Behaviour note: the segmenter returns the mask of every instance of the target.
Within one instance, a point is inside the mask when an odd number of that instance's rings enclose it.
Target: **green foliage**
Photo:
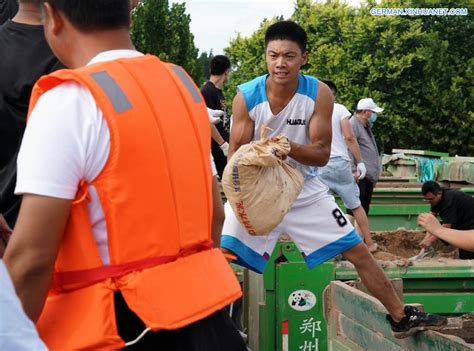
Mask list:
[[[360,98],[371,97],[385,108],[374,127],[380,145],[385,152],[390,152],[392,148],[427,149],[465,155],[474,155],[474,57],[474,27],[472,2],[467,1],[415,0],[385,0],[379,4],[369,1],[357,8],[335,1],[320,3],[309,0],[297,0],[292,18],[307,30],[309,61],[303,71],[314,76],[333,80],[337,84],[339,92],[337,100],[353,111]],[[256,32],[248,38],[238,37],[232,41],[226,51],[232,60],[235,71],[226,92],[229,99],[235,94],[235,86],[266,72],[264,57],[264,33],[271,21],[264,21]],[[369,11],[373,7],[453,8],[468,7],[469,16],[372,16]]]
[[[168,0],[145,0],[135,8],[132,18],[132,26],[131,33],[134,44],[139,51],[156,55],[165,61],[172,62],[183,67],[196,81],[202,80],[202,70],[197,61],[198,51],[194,44],[194,37],[190,30],[190,17],[186,12],[186,8],[184,3],[173,3],[170,8]]]
[[[238,34],[236,38],[230,41],[230,45],[225,51],[231,62],[233,72],[229,81],[225,86],[224,92],[227,101],[232,101],[233,95],[234,97],[238,85],[241,84],[267,72],[264,56],[264,37],[266,29],[274,22],[265,20],[261,25],[261,27],[250,37],[246,38]]]
[[[210,62],[214,55],[211,48],[210,53],[204,52],[201,53],[198,59],[198,67],[199,71],[198,75],[200,78],[195,82],[200,86],[202,85],[209,79],[210,75]]]

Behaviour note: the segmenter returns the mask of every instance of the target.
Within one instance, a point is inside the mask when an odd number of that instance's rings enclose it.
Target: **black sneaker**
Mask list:
[[[423,330],[438,330],[447,324],[447,318],[436,314],[425,313],[410,305],[406,305],[404,309],[406,315],[398,323],[394,321],[390,315],[386,315],[386,319],[390,322],[392,331],[395,337],[400,339],[405,338]]]

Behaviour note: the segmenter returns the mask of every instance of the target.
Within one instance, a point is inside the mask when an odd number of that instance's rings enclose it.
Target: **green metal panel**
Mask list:
[[[438,278],[434,280],[426,279],[417,279],[414,278],[410,279],[405,279],[404,284],[404,291],[407,292],[428,291],[471,291],[474,295],[474,279],[456,278]]]
[[[470,292],[461,293],[459,292],[445,292],[441,293],[437,292],[413,293],[408,293],[404,292],[403,299],[405,303],[422,303],[426,311],[433,313],[446,314],[465,314],[474,311],[474,293]]]
[[[373,195],[369,214],[368,215],[371,230],[382,231],[394,230],[400,228],[413,229],[417,229],[417,224],[416,222],[418,214],[430,211],[430,206],[423,199],[421,192],[421,183],[420,187],[412,188],[375,188]],[[460,188],[461,191],[474,195],[474,187],[469,188]],[[336,195],[336,201],[341,208],[345,208],[340,198]]]
[[[326,323],[323,317],[323,291],[334,277],[334,268],[332,264],[326,263],[311,270],[307,268],[305,263],[301,262],[289,262],[277,264],[277,291],[276,334],[277,346],[276,350],[297,350],[304,349],[311,350],[316,349],[321,351],[327,349],[327,340]],[[308,310],[304,311],[300,311],[296,309],[306,306],[299,306],[295,299],[295,294],[297,294],[296,298],[300,298],[304,294],[314,294],[316,299],[315,304]],[[286,340],[284,336],[282,326],[287,322],[288,330],[288,335]]]
[[[265,301],[265,307],[261,307],[260,326],[260,350],[265,351],[312,350],[327,351],[327,340],[326,323],[323,317],[323,292],[325,288],[334,278],[334,265],[330,262],[325,263],[309,271],[300,252],[292,242],[279,242],[264,273]],[[281,258],[277,259],[281,254]]]
[[[404,301],[407,303],[422,303],[426,311],[434,313],[451,314],[462,314],[474,311],[474,261],[470,260],[448,260],[444,261],[432,260],[425,260],[421,261],[415,261],[412,266],[406,267],[399,267],[394,264],[390,264],[383,269],[390,278],[402,278],[404,283]],[[336,263],[335,278],[342,280],[351,280],[359,278],[352,264],[345,262]]]
[[[408,279],[425,278],[429,279],[438,278],[474,278],[474,260],[446,260],[442,261],[434,260],[423,260],[421,261],[414,261],[411,266],[406,267],[404,266],[401,267],[394,264],[385,263],[385,267],[382,268],[390,278],[397,278]],[[336,265],[336,279],[347,280],[356,279],[358,276],[353,265],[346,261],[347,262],[341,262]]]
[[[416,204],[395,204],[377,204],[371,205],[370,210],[370,216],[402,215],[417,215],[420,213],[427,212],[431,209],[428,205]]]
[[[380,231],[395,230],[399,228],[403,228],[409,230],[419,230],[419,227],[417,227],[417,218],[418,214],[404,215],[391,215],[387,214],[383,215],[369,215],[370,227],[371,231]]]

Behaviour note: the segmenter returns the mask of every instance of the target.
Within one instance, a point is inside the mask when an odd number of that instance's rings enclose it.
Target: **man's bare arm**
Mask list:
[[[428,213],[424,213],[419,215],[418,220],[418,224],[425,228],[429,232],[433,235],[459,248],[469,251],[474,251],[474,230],[457,230],[451,229],[451,225],[441,225],[434,215]]]
[[[230,144],[228,156],[229,160],[235,152],[243,145],[250,143],[254,135],[254,121],[250,117],[242,94],[238,92],[234,99],[232,108],[233,116],[232,126],[230,136]]]
[[[302,164],[312,166],[322,166],[326,165],[329,159],[331,149],[332,133],[332,122],[331,122],[334,103],[334,98],[332,93],[328,87],[323,83],[319,82],[317,99],[315,105],[315,110],[309,124],[309,136],[312,144],[305,145],[296,143],[290,141],[291,149],[289,156]]]
[[[19,216],[5,254],[4,260],[12,279],[17,293],[23,305],[24,310],[31,320],[35,322],[39,317],[43,308],[52,277],[53,268],[68,218],[72,201],[29,194],[24,194]]]
[[[353,133],[352,128],[348,119],[346,118],[345,118],[341,120],[341,129],[346,143],[350,151],[355,158],[357,162],[359,162],[363,161],[363,160],[359,145],[356,138]]]
[[[211,136],[214,141],[219,145],[223,144],[225,141],[221,135],[216,127],[216,126],[211,124]]]
[[[4,257],[3,256],[12,231],[2,214],[0,214],[0,258]]]

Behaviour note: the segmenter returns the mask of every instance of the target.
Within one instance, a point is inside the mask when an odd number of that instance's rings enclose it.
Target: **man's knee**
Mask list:
[[[345,257],[344,258],[353,263],[357,267],[369,264],[369,265],[375,262],[373,257],[370,253],[366,245],[362,242],[341,254]]]

